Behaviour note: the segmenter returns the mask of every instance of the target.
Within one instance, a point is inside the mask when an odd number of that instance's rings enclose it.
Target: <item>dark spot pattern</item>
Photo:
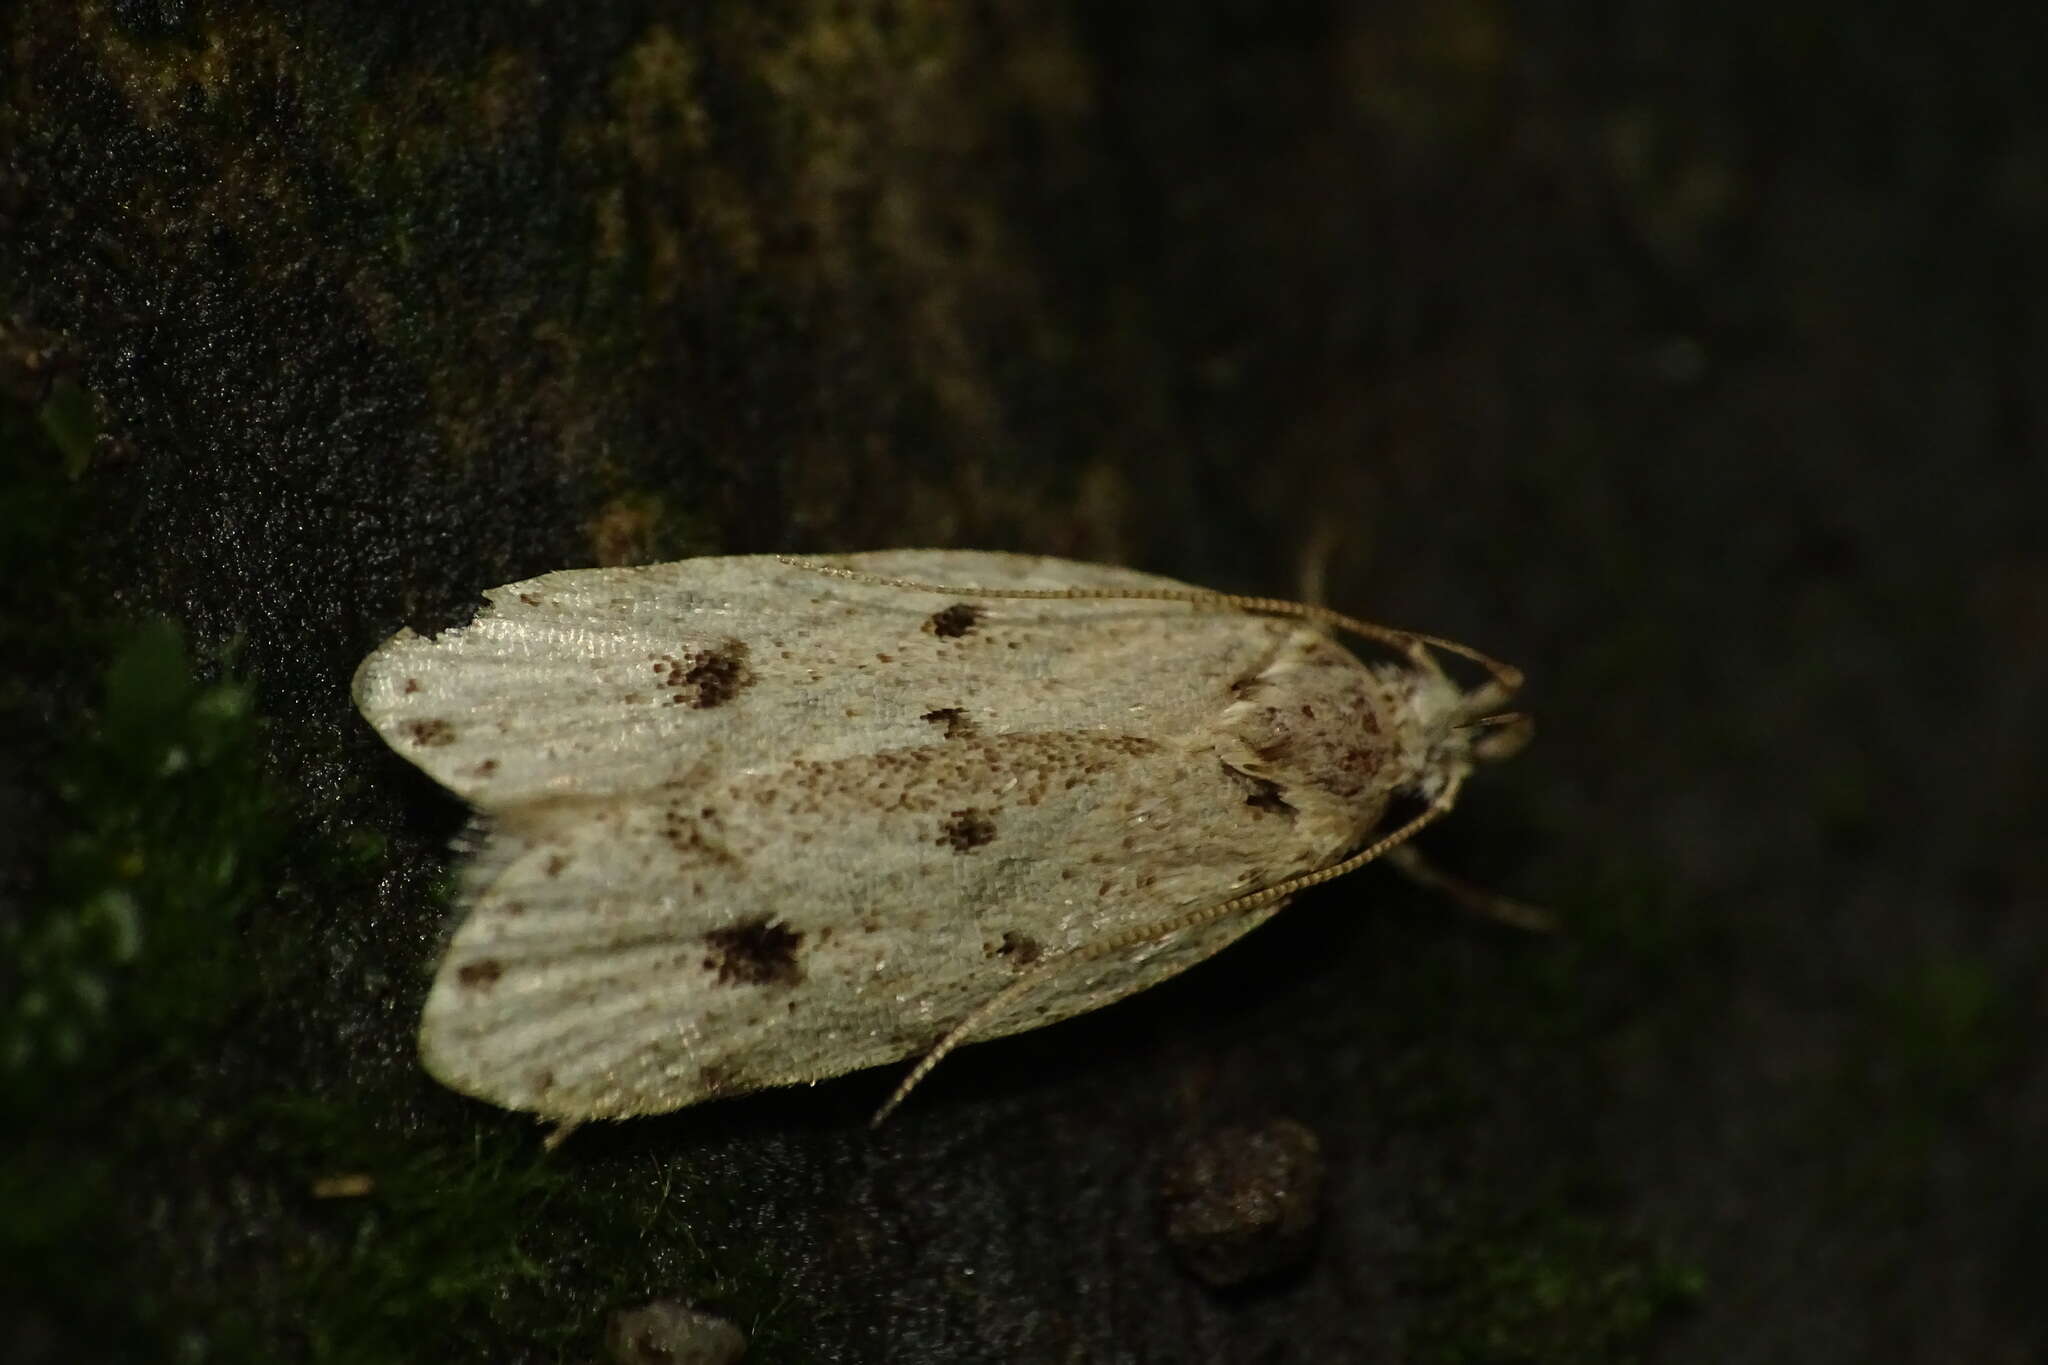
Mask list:
[[[1293,733],[1285,733],[1280,738],[1269,743],[1254,746],[1254,753],[1261,762],[1269,768],[1288,766],[1294,761],[1299,744],[1299,737]]]
[[[853,807],[946,817],[969,792],[1002,791],[1005,805],[1030,808],[1079,787],[1103,780],[1159,750],[1158,743],[1140,736],[1054,730],[993,736],[972,733],[946,744],[921,744],[834,759],[793,759],[781,767],[773,783],[752,783],[734,794],[754,818],[773,810],[779,818],[808,820]]]
[[[804,973],[797,955],[805,935],[763,913],[705,934],[703,940],[708,951],[701,964],[723,985],[793,986],[802,981]]]
[[[926,631],[940,638],[959,638],[967,635],[979,624],[983,614],[981,609],[965,603],[956,603],[933,614],[923,625]]]
[[[1264,782],[1259,790],[1245,800],[1246,806],[1264,813],[1283,816],[1292,819],[1298,811],[1280,795],[1281,789],[1276,783]]]
[[[1360,746],[1352,746],[1343,750],[1339,762],[1339,771],[1345,775],[1345,780],[1333,781],[1329,783],[1331,789],[1340,795],[1348,797],[1356,796],[1375,786],[1377,777],[1387,756],[1383,749]]]
[[[523,592],[518,595],[518,600],[522,603],[529,606],[540,606],[543,600],[539,595]]]
[[[976,727],[963,709],[958,707],[948,707],[930,711],[921,715],[920,719],[929,723],[943,726],[943,736],[947,739],[958,739],[975,733]]]
[[[1297,808],[1283,797],[1284,788],[1278,782],[1254,776],[1226,763],[1223,767],[1227,775],[1246,792],[1244,805],[1264,814],[1280,815],[1292,820],[1298,813]]]
[[[699,709],[709,709],[729,702],[755,680],[748,663],[749,649],[744,641],[729,638],[709,648],[686,650],[680,655],[651,655],[653,671],[670,693],[670,703]]]
[[[1295,645],[1265,670],[1244,674],[1230,686],[1236,699],[1226,711],[1226,726],[1258,757],[1260,770],[1277,780],[1288,806],[1306,804],[1299,792],[1331,796],[1348,803],[1369,803],[1382,794],[1385,768],[1398,754],[1384,734],[1386,718],[1402,710],[1383,679],[1338,650],[1308,643]],[[1273,809],[1258,791],[1248,791],[1248,802],[1256,808]]]
[[[1004,932],[997,953],[1021,968],[1027,968],[1039,962],[1043,955],[1042,945],[1031,935],[1012,930]]]
[[[955,852],[964,854],[989,844],[996,836],[996,827],[989,812],[976,808],[967,808],[953,811],[942,824],[940,836],[936,842],[952,848]]]
[[[475,989],[487,989],[496,983],[503,974],[502,965],[494,959],[487,958],[465,964],[457,970],[457,979],[463,986]]]
[[[1280,814],[1291,821],[1296,813],[1294,806],[1282,793],[1287,789],[1267,778],[1256,778],[1226,763],[1224,767],[1245,791],[1245,803],[1261,814]]]
[[[449,721],[443,718],[431,718],[410,722],[405,727],[405,732],[414,744],[420,747],[442,747],[454,743],[457,737],[455,729]]]
[[[722,864],[738,867],[739,861],[721,837],[722,823],[713,809],[689,810],[680,803],[673,803],[662,810],[659,833],[686,865]]]

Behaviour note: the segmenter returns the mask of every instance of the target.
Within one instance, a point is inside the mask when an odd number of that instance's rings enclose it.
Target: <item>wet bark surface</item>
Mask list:
[[[2048,119],[2021,21],[1921,7],[1500,6],[857,4],[390,7],[28,1],[8,14],[0,231],[7,393],[0,773],[0,1050],[12,1072],[0,1176],[10,1359],[593,1360],[616,1310],[673,1298],[735,1321],[763,1361],[2022,1361],[2048,1338],[2030,1267],[2048,1253],[2042,1008],[2048,561],[2042,554]],[[1527,667],[1539,738],[1424,841],[1437,863],[1560,915],[1551,938],[1471,920],[1376,868],[1309,895],[1226,955],[1109,1011],[957,1055],[879,1135],[863,1126],[893,1072],[582,1131],[550,1154],[529,1122],[446,1094],[417,1070],[411,1036],[446,926],[455,804],[382,748],[348,704],[353,666],[391,630],[461,621],[483,588],[554,568],[728,553],[905,545],[1016,549],[1123,563],[1233,590],[1293,594],[1470,642]],[[1281,1123],[1312,1133],[1323,1174],[1310,1250],[1224,1290],[1188,1273],[1166,1235],[1160,1182],[1194,1150]]]

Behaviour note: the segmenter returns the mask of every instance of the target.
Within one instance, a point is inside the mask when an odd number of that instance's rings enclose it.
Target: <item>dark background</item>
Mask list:
[[[691,1300],[744,1326],[759,1361],[2024,1362],[2048,1352],[2043,781],[2048,621],[2043,33],[2018,7],[1917,4],[873,4],[369,6],[27,1],[5,17],[0,260],[7,401],[0,494],[0,1066],[0,1353],[13,1360],[594,1361],[611,1311],[659,1295]],[[532,1124],[441,1091],[415,1067],[410,1037],[446,918],[455,805],[377,743],[346,698],[353,665],[391,629],[459,620],[483,587],[554,568],[718,553],[902,545],[1020,549],[1119,562],[1229,589],[1290,594],[1319,563],[1337,605],[1470,641],[1527,667],[1540,738],[1425,841],[1440,863],[1561,914],[1550,940],[1470,920],[1376,868],[1314,894],[1232,951],[1139,1000],[951,1061],[879,1137],[862,1125],[893,1071],[588,1131],[544,1157]],[[1318,1135],[1328,1173],[1320,1235],[1305,1266],[1220,1294],[1182,1273],[1159,1234],[1161,1166],[1205,1133],[1283,1117]]]

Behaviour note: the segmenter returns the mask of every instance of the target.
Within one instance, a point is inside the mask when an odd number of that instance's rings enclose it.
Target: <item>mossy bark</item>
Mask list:
[[[6,309],[5,646],[0,928],[41,944],[109,884],[137,903],[140,947],[80,930],[106,965],[110,1035],[10,1123],[0,1181],[22,1359],[554,1360],[592,1357],[610,1310],[682,1296],[742,1323],[764,1361],[2022,1359],[2048,1328],[2024,1276],[2048,1186],[2018,1121],[2048,1112],[2038,991],[2048,869],[2020,814],[2042,805],[2042,626],[2044,101],[2024,35],[1926,12],[1939,43],[1818,3],[1674,13],[1485,3],[1120,5],[855,3],[392,6],[25,0],[6,13],[0,304]],[[1370,873],[1315,897],[1188,978],[1092,1018],[962,1054],[877,1138],[860,1123],[892,1078],[875,1075],[582,1133],[550,1157],[521,1120],[455,1099],[417,1073],[409,1038],[448,911],[443,876],[462,813],[379,748],[347,703],[352,667],[389,630],[459,620],[481,588],[553,568],[729,552],[962,544],[1117,561],[1238,590],[1319,590],[1345,608],[1472,641],[1529,667],[1544,735],[1436,838],[1437,860],[1562,914],[1555,942],[1477,927]],[[1313,1128],[1330,1169],[1324,1227],[1305,1269],[1220,1298],[1180,1272],[1157,1227],[1156,1175],[1190,1134],[1282,1117]],[[150,927],[217,886],[218,943]],[[150,710],[129,690],[141,657],[177,704]],[[49,959],[21,954],[0,971],[18,1001]],[[163,752],[234,755],[172,784]],[[159,1012],[182,984],[222,1007]]]

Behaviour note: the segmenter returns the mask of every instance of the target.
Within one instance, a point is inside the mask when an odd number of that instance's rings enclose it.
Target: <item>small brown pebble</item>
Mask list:
[[[1188,1142],[1166,1164],[1159,1178],[1163,1228],[1168,1247],[1188,1271],[1212,1287],[1225,1288],[1268,1277],[1297,1266],[1310,1249],[1319,1220],[1323,1165],[1318,1138],[1310,1129],[1291,1119],[1275,1119],[1261,1125],[1223,1128]]]

